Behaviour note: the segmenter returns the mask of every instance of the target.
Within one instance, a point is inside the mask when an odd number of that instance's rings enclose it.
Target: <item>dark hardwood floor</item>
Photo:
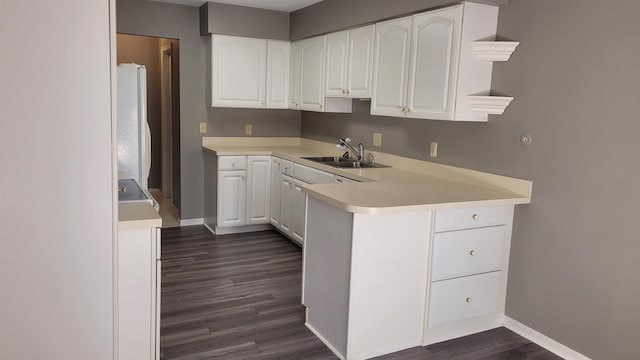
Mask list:
[[[225,359],[295,360],[300,359],[337,359],[304,325],[304,307],[300,304],[302,256],[301,249],[274,231],[222,236],[214,236],[202,226],[162,229],[161,341],[161,360]],[[424,347],[418,347],[377,358],[405,360],[426,359],[468,360],[473,359],[556,359],[560,358],[503,327],[470,336]]]

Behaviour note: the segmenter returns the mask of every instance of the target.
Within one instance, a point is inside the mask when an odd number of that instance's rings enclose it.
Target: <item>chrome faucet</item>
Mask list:
[[[346,151],[345,155],[347,155],[347,156],[344,157],[348,157],[348,155],[349,150],[352,152],[358,161],[363,161],[364,157],[364,145],[361,143],[358,144],[358,150],[355,149],[351,144],[352,140],[350,138],[346,137],[347,138],[341,138],[336,146],[339,149],[344,150]]]

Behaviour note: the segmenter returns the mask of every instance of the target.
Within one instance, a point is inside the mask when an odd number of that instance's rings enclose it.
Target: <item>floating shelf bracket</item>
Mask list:
[[[478,59],[484,61],[508,61],[516,48],[520,44],[519,42],[503,41],[472,41],[472,47]]]

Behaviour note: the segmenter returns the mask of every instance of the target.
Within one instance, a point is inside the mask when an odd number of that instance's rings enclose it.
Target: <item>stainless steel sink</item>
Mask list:
[[[371,163],[363,161],[359,161],[354,159],[347,159],[340,157],[303,157],[303,159],[313,161],[327,165],[339,168],[385,168],[389,166],[383,164],[375,163]]]

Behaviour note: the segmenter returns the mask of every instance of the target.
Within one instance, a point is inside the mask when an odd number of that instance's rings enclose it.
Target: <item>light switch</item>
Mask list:
[[[382,134],[380,133],[374,133],[373,136],[373,145],[376,146],[381,146],[382,136]]]
[[[252,133],[252,124],[246,124],[245,127],[245,134],[248,135],[252,135],[253,131]]]
[[[205,132],[206,134],[206,122],[202,122],[201,124],[200,122],[200,127],[199,129],[200,133],[204,134]]]
[[[431,142],[430,147],[430,157],[437,157],[438,145],[438,143],[436,142]]]

